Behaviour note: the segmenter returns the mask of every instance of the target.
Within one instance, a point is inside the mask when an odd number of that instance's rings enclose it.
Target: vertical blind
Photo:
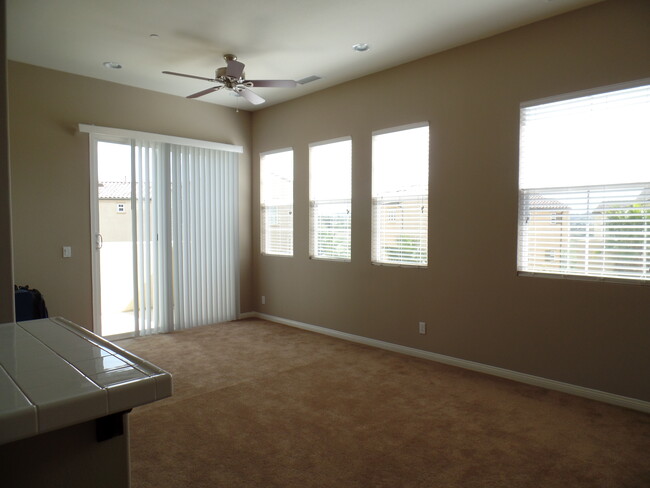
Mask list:
[[[648,135],[650,124],[650,85],[647,84],[540,104],[526,104],[521,107],[518,271],[526,272],[622,279],[648,280],[650,276],[650,147]]]
[[[310,257],[324,259],[351,260],[351,139],[311,145],[309,154],[310,166],[309,178],[310,184]]]
[[[136,140],[132,145],[132,180],[133,208],[134,216],[132,220],[134,229],[134,277],[136,294],[134,298],[134,308],[136,312],[136,328],[141,335],[158,332],[160,327],[165,327],[169,324],[172,307],[171,296],[170,269],[167,257],[170,252],[168,194],[165,188],[166,176],[165,153],[165,144],[141,140]]]
[[[374,263],[414,266],[426,266],[428,261],[428,184],[429,152],[429,126],[420,124],[418,126],[374,133],[372,140],[372,259]]]
[[[293,256],[293,150],[286,150],[278,152],[261,155],[260,168],[260,194],[261,216],[261,248],[263,254]]]
[[[238,289],[238,210],[238,174],[237,157],[234,153],[184,146],[171,146],[171,203],[173,252],[172,256],[174,311],[174,329],[180,329],[231,320],[237,317]]]
[[[133,156],[132,193],[134,213],[135,283],[137,291],[135,298],[136,328],[140,335],[176,330],[234,319],[237,314],[238,293],[237,156],[230,152],[135,139],[132,146]]]

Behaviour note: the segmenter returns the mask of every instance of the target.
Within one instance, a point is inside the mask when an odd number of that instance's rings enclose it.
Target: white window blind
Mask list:
[[[351,139],[337,141],[311,145],[309,154],[310,162],[310,257],[326,259],[351,260]]]
[[[278,152],[262,154],[260,164],[261,242],[261,251],[265,254],[289,256],[293,255],[293,150],[286,150]]]
[[[372,259],[373,263],[413,266],[426,266],[428,259],[428,186],[429,164],[429,125],[418,125],[373,133],[372,146]]]
[[[650,85],[646,84],[540,104],[524,104],[521,109],[520,154],[520,180],[518,270],[524,272],[615,279],[647,281],[650,277],[650,136]]]

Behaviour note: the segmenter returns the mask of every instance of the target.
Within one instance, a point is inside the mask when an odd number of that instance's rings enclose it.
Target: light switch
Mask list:
[[[71,248],[71,246],[63,246],[63,257],[66,258],[70,258],[72,253]]]

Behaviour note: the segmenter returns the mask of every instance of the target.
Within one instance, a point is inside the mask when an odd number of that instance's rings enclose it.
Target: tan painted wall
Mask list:
[[[241,310],[250,311],[251,264],[250,259],[250,170],[250,113],[219,107],[214,105],[17,63],[9,62],[9,101],[13,211],[15,254],[15,281],[39,289],[44,295],[51,315],[60,315],[87,327],[92,323],[89,155],[88,134],[79,133],[77,129],[79,123],[144,131],[245,146],[245,151],[240,160]],[[62,259],[63,245],[72,246],[72,258]]]
[[[282,104],[253,113],[253,245],[255,309],[264,313],[626,396],[650,401],[650,287],[646,286],[516,276],[519,102],[615,83],[650,77],[650,5],[647,0],[620,0],[601,3]],[[426,120],[431,124],[429,267],[425,270],[370,265],[371,131]],[[352,263],[308,260],[308,143],[351,135],[353,143]],[[260,256],[259,250],[259,152],[293,146],[295,159],[295,257]],[[427,321],[428,334],[419,336],[417,321]],[[260,295],[266,295],[266,306],[260,303]]]
[[[11,206],[11,194],[7,114],[6,79],[6,39],[5,4],[4,0],[0,0],[0,323],[12,322],[14,317],[13,270],[12,241]]]

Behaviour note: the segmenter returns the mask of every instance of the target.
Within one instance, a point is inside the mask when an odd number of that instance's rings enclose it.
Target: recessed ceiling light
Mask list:
[[[122,65],[116,62],[108,61],[103,63],[103,66],[107,68],[114,69],[121,69],[122,67]]]
[[[363,52],[368,51],[370,47],[369,44],[365,43],[357,43],[352,46],[353,50],[357,51],[358,52]]]
[[[160,36],[157,34],[153,33],[148,36],[152,39],[159,39]]]

